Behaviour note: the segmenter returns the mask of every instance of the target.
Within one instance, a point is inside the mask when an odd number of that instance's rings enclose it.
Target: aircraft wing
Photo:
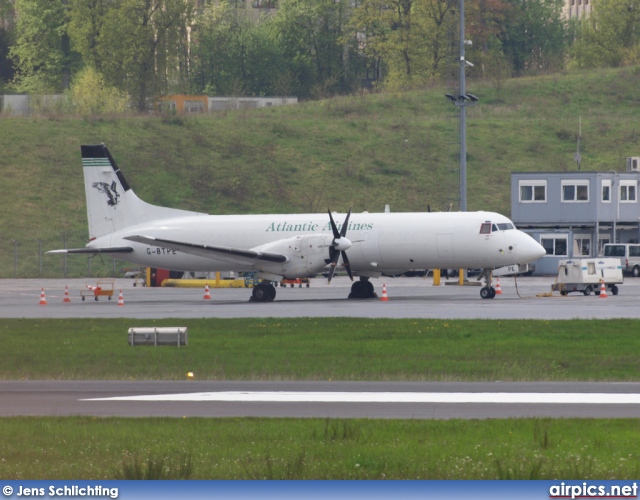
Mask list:
[[[189,254],[207,258],[218,258],[223,257],[238,262],[241,260],[250,264],[257,260],[279,263],[286,263],[289,259],[286,255],[280,254],[256,251],[255,250],[190,243],[139,235],[125,237],[124,239],[153,246],[168,248],[174,250]]]
[[[48,254],[105,254],[121,253],[129,253],[133,252],[133,247],[108,247],[98,248],[84,247],[86,248],[66,249],[53,250],[45,252]]]

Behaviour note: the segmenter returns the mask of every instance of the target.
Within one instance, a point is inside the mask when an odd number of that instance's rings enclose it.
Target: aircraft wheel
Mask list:
[[[495,297],[495,288],[486,286],[481,288],[480,293],[481,298],[486,299],[491,299]]]
[[[259,302],[268,302],[269,298],[271,294],[269,291],[269,286],[263,283],[259,283],[253,287],[253,291],[251,297],[254,301]]]
[[[363,281],[358,281],[353,283],[351,288],[351,292],[348,297],[354,299],[362,299],[366,298],[366,289],[365,285]]]
[[[353,283],[351,288],[351,292],[348,297],[354,299],[362,299],[375,298],[376,296],[373,285],[368,279],[362,279]]]

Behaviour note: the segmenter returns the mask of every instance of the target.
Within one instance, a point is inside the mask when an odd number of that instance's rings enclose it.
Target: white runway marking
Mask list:
[[[350,403],[478,403],[503,404],[640,404],[640,394],[590,393],[442,393],[384,392],[286,392],[230,391],[228,392],[209,392],[134,396],[84,399],[84,401],[178,401],[205,402],[209,401],[228,402],[276,402],[289,403],[293,402]]]

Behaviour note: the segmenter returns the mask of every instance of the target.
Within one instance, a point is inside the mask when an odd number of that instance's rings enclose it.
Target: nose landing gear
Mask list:
[[[484,279],[485,281],[485,286],[480,289],[480,295],[482,299],[491,299],[495,298],[496,294],[496,290],[492,285],[492,269],[483,269],[483,270],[479,277],[479,280]]]

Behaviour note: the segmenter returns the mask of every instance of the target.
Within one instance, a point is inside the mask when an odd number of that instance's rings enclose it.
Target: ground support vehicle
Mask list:
[[[618,285],[623,284],[623,278],[622,269],[619,259],[611,258],[592,258],[590,259],[579,259],[561,260],[559,263],[557,280],[552,286],[552,291],[558,291],[563,295],[573,292],[580,292],[587,296],[593,292],[599,296],[602,284],[611,291],[612,295],[617,295],[619,291]]]
[[[103,279],[99,279],[95,287],[87,285],[87,290],[82,290],[81,295],[82,301],[85,301],[86,297],[94,297],[94,301],[98,301],[100,296],[106,296],[110,301],[114,293],[114,287],[115,279],[111,278],[105,278]]]
[[[281,280],[280,285],[281,287],[285,287],[289,284],[292,289],[296,284],[297,284],[300,289],[304,283],[308,289],[310,287],[310,283],[308,278],[303,278],[289,279],[285,278]]]

